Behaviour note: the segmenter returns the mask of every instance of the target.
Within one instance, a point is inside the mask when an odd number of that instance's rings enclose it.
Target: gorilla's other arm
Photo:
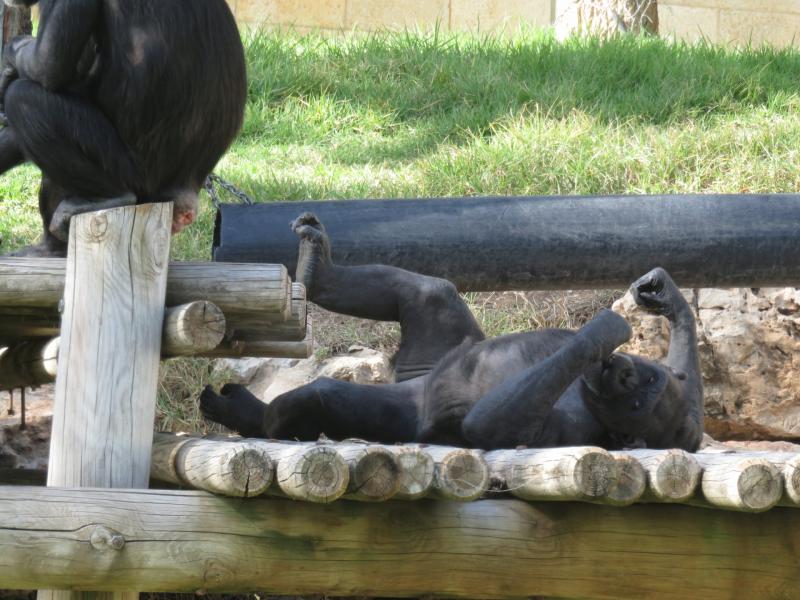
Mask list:
[[[702,378],[697,347],[696,323],[691,308],[678,287],[664,269],[656,268],[632,284],[631,291],[636,303],[646,311],[666,317],[670,324],[670,341],[667,357],[663,362],[675,375],[682,390],[676,401],[682,404],[681,409],[685,416],[682,423],[664,423],[666,427],[675,432],[672,444],[678,447],[696,449],[702,440],[704,411]],[[668,436],[669,432],[661,432]]]

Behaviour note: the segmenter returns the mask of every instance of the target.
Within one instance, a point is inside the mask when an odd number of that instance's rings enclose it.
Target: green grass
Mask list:
[[[524,31],[514,38],[388,32],[333,38],[285,33],[255,33],[246,40],[250,77],[248,111],[242,134],[217,170],[263,202],[273,200],[485,194],[584,194],[686,192],[777,192],[797,190],[800,179],[798,163],[800,52],[762,48],[736,50],[671,43],[651,38],[622,37],[606,42],[578,37],[561,43],[548,34]],[[35,198],[38,173],[26,166],[0,178],[0,235],[8,249],[33,241],[38,233]],[[208,258],[213,217],[206,204],[199,226],[177,239],[173,253],[177,258]]]

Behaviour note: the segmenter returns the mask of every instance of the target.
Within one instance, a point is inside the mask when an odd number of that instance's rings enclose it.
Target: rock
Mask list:
[[[698,338],[705,393],[706,431],[716,439],[761,440],[800,440],[800,378],[797,371],[800,366],[800,291],[793,288],[764,288],[760,289],[700,289],[695,294],[684,291],[694,309],[698,324]],[[637,308],[629,293],[614,304],[614,309],[628,319],[635,332],[633,340],[621,349],[658,359],[666,357],[669,339],[666,319],[646,314]]]
[[[340,355],[324,359],[314,357],[304,360],[290,359],[258,359],[258,364],[250,362],[254,359],[246,359],[247,365],[235,364],[244,361],[226,360],[217,368],[228,368],[239,377],[236,381],[247,386],[250,391],[265,402],[270,402],[279,395],[308,383],[320,377],[329,377],[361,384],[388,383],[393,380],[393,370],[389,359],[385,354],[359,346],[352,346],[345,355]]]

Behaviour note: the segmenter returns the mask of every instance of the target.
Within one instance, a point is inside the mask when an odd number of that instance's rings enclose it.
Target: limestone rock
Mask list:
[[[393,371],[389,358],[385,354],[359,346],[352,346],[345,355],[340,355],[324,359],[313,357],[305,360],[289,359],[249,359],[220,361],[218,368],[224,368],[235,374],[234,381],[246,385],[250,391],[265,402],[270,402],[279,395],[308,383],[320,377],[328,377],[361,384],[388,383],[393,380]]]
[[[706,431],[718,439],[733,439],[800,440],[800,380],[797,376],[800,363],[800,291],[793,288],[764,288],[760,289],[703,289],[685,293],[694,309],[698,324],[698,338],[705,393]],[[664,318],[649,315],[638,309],[628,294],[614,304],[614,309],[628,319],[634,330],[634,338],[622,350],[658,359],[665,358],[669,342],[668,325]]]

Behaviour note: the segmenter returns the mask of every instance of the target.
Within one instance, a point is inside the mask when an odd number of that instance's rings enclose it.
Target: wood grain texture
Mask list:
[[[422,445],[423,450],[431,456],[435,464],[434,479],[430,492],[430,496],[435,498],[467,502],[475,500],[483,496],[489,488],[490,480],[490,473],[481,451],[475,450],[442,446]]]
[[[48,486],[146,488],[148,484],[166,288],[172,212],[172,203],[127,207],[79,215],[71,221],[48,474]],[[76,600],[69,592],[44,590],[38,594],[39,600]]]
[[[219,441],[157,433],[154,437],[150,475],[152,479],[232,497],[250,497],[264,494],[274,479],[274,464],[264,449],[245,440]]]
[[[762,512],[774,507],[780,500],[784,490],[783,479],[780,469],[764,458],[753,456],[738,456],[734,454],[707,454],[699,453],[694,456],[703,469],[701,484],[703,498],[710,504],[721,508],[751,512]]]
[[[528,500],[577,500],[602,501],[616,482],[618,471],[614,458],[605,450],[595,447],[557,448],[513,450],[500,450],[487,453],[485,457],[493,479],[501,481],[514,496]]]
[[[399,488],[394,498],[401,500],[415,500],[424,497],[430,493],[435,480],[435,463],[430,454],[421,448],[410,446],[385,446],[388,450],[394,454],[400,471]]]
[[[165,311],[162,338],[162,356],[168,357],[183,356],[191,356],[213,350],[222,342],[226,329],[226,321],[225,316],[219,307],[208,301],[197,301],[187,304],[169,308]]]
[[[349,482],[345,497],[349,499],[370,502],[378,502],[388,500],[396,494],[400,486],[400,469],[394,454],[384,447],[376,444],[353,442],[344,442],[333,446],[349,466]]]
[[[55,380],[60,342],[59,337],[51,340],[37,340],[21,342],[9,348],[0,349],[0,391],[40,385],[53,382]]]
[[[645,498],[652,501],[667,502],[683,502],[693,498],[699,486],[701,475],[701,468],[694,457],[685,451],[677,449],[663,450],[649,450],[645,449],[611,453],[616,457],[624,454],[634,458],[639,461],[647,473],[648,485]]]
[[[234,313],[229,321],[226,337],[239,341],[250,342],[267,341],[301,341],[305,339],[307,334],[307,304],[305,287],[299,283],[292,283],[291,313],[288,319],[278,321],[272,314],[244,313]]]
[[[275,319],[284,320],[291,316],[291,283],[284,265],[177,262],[169,265],[166,303],[170,306],[176,306],[199,300],[206,300],[215,304],[228,316],[235,314],[271,314]],[[65,259],[52,259],[0,257],[0,307],[39,307],[56,311],[64,290],[66,271]]]
[[[299,342],[273,341],[250,342],[231,340],[225,340],[212,351],[199,354],[199,356],[210,358],[233,358],[250,357],[273,358],[297,358],[301,359],[308,358],[313,354],[313,328],[309,317],[305,339]]]
[[[715,511],[675,505],[638,505],[622,509],[576,503],[527,503],[516,500],[483,500],[472,503],[438,502],[340,503],[322,506],[277,499],[227,499],[199,492],[75,490],[0,487],[0,588],[21,589],[37,586],[108,590],[145,589],[182,592],[263,590],[274,595],[326,594],[332,596],[444,597],[516,599],[536,596],[604,600],[662,600],[754,598],[761,600],[795,599],[800,581],[800,511],[780,508],[761,515]],[[113,540],[116,532],[122,536],[123,546]]]

